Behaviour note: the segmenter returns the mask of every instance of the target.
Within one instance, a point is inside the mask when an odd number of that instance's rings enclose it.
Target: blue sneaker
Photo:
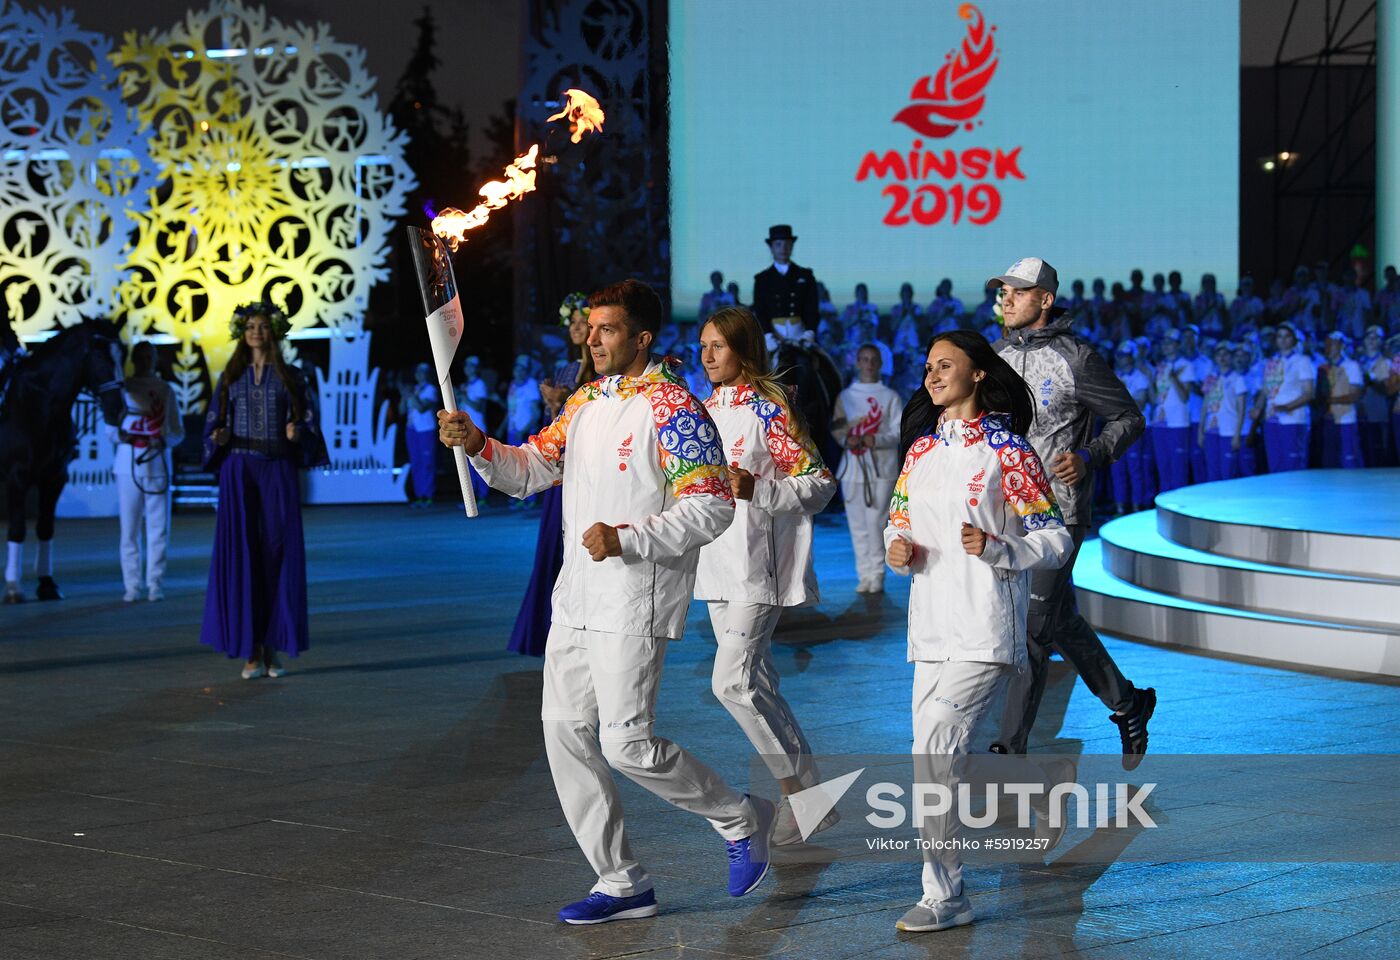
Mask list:
[[[758,828],[752,835],[738,840],[726,841],[729,864],[728,890],[731,897],[745,896],[760,884],[769,870],[769,855],[770,839],[776,819],[776,810],[774,804],[764,798],[749,796],[758,817]]]
[[[653,889],[630,897],[615,897],[596,891],[590,894],[586,899],[566,906],[558,912],[558,918],[565,923],[575,925],[592,925],[617,920],[644,918],[657,916],[658,906]]]

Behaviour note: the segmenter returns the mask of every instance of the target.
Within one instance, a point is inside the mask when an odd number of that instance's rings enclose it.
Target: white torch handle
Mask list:
[[[466,453],[463,446],[451,446],[459,480],[466,514],[470,518],[478,517],[478,509]],[[453,389],[449,378],[443,380],[439,384],[444,407],[448,412],[458,412]]]

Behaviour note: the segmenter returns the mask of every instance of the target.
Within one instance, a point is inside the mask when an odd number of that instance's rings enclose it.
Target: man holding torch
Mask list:
[[[633,856],[624,831],[622,808],[609,766],[676,806],[705,817],[727,842],[730,895],[740,897],[755,888],[767,873],[775,806],[766,800],[741,794],[681,747],[654,734],[655,704],[667,640],[681,638],[691,596],[699,549],[725,531],[735,514],[718,431],[671,364],[651,361],[648,351],[661,325],[662,305],[654,290],[637,280],[607,286],[590,297],[588,348],[601,379],[581,386],[565,403],[556,421],[518,447],[487,438],[466,413],[438,412],[440,439],[449,446],[462,446],[488,485],[520,499],[563,482],[564,561],[553,594],[553,617],[545,653],[542,716],[547,754],[561,806],[576,839],[599,878],[589,897],[559,911],[561,921],[579,925],[654,916],[658,909],[650,877]]]

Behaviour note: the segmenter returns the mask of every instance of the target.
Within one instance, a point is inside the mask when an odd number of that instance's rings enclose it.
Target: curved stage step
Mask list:
[[[1157,527],[1164,538],[1192,549],[1264,564],[1384,579],[1400,577],[1400,468],[1370,468],[1362,470],[1308,470],[1194,485],[1159,495],[1156,500]]]
[[[1400,677],[1400,628],[1393,626],[1365,626],[1259,612],[1203,602],[1146,589],[1113,576],[1105,566],[1103,539],[1085,541],[1075,566],[1074,579],[1081,612],[1098,630],[1131,639],[1135,638],[1288,665]]]
[[[1103,567],[1114,577],[1147,590],[1208,604],[1263,613],[1367,627],[1393,628],[1400,606],[1400,579],[1367,577],[1258,563],[1193,549],[1167,539],[1160,532],[1157,514],[1147,511],[1107,522],[1101,529]]]

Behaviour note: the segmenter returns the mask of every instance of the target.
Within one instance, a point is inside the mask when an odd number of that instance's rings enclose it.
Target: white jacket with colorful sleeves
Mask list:
[[[904,537],[914,543],[908,624],[908,659],[912,661],[967,661],[1024,665],[1029,570],[1062,566],[1073,550],[1073,540],[1064,523],[1042,463],[1026,439],[1012,432],[1008,416],[987,414],[973,420],[944,420],[933,433],[916,441],[909,449],[892,498],[885,543]],[[964,552],[960,532],[965,521],[990,535],[980,558]]]
[[[556,420],[522,445],[510,446],[491,439],[472,462],[490,486],[522,498],[562,482],[564,560],[552,595],[553,622],[573,628],[632,635],[681,638],[691,597],[699,548],[723,532],[733,519],[734,509],[717,430],[701,404],[686,389],[672,360],[653,363],[641,377],[608,376],[580,387],[566,402]],[[623,556],[594,562],[580,540],[586,530],[599,521],[617,527]]]
[[[695,599],[707,601],[739,601],[781,606],[797,606],[818,601],[819,595],[812,554],[812,515],[822,510],[834,494],[837,484],[809,439],[795,437],[789,427],[791,414],[785,406],[759,394],[751,385],[717,388],[704,405],[720,432],[725,460],[755,475],[753,499],[737,501],[734,522],[724,533],[701,550],[695,589]]]

